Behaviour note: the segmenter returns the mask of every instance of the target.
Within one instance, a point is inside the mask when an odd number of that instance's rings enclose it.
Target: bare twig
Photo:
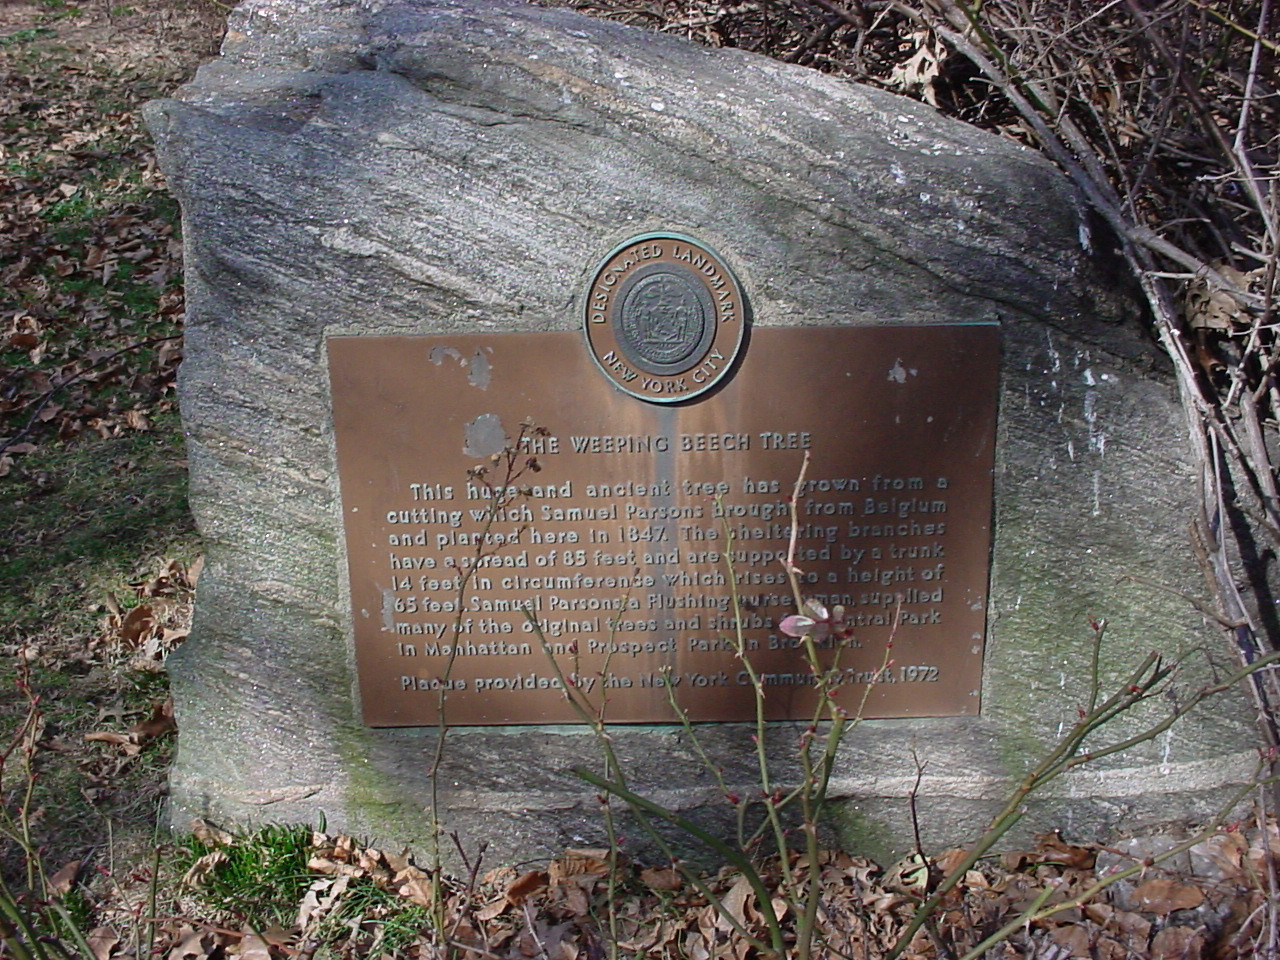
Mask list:
[[[0,443],[0,456],[12,448],[30,434],[41,412],[58,392],[83,379],[108,362],[126,353],[163,342],[183,339],[180,334],[135,342],[98,359],[83,369],[52,386],[30,402],[35,404],[34,409],[23,427],[13,436]]]

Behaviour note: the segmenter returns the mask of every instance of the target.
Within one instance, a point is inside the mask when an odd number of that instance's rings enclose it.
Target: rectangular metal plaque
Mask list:
[[[754,329],[739,368],[718,391],[685,405],[653,404],[622,394],[594,365],[578,333],[534,333],[330,338],[328,351],[359,683],[365,723],[375,726],[434,725],[440,686],[447,683],[450,724],[576,723],[544,650],[520,608],[531,608],[559,664],[619,723],[675,720],[666,684],[692,720],[748,720],[756,715],[752,690],[730,640],[735,632],[730,577],[736,578],[750,663],[765,678],[769,718],[806,717],[813,709],[813,678],[793,640],[777,627],[794,608],[784,569],[793,487],[806,450],[812,459],[796,506],[804,596],[844,608],[853,636],[838,652],[842,704],[856,712],[870,684],[864,716],[899,717],[975,714],[979,704],[988,581],[999,332],[995,325]],[[518,434],[525,419],[549,429],[529,447],[543,467],[520,482],[531,487],[491,527],[492,558],[477,570],[472,590],[459,594],[457,565],[472,557],[491,502],[468,470]]]

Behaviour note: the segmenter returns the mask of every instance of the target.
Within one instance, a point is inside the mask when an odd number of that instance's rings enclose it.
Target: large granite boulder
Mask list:
[[[1180,594],[1202,590],[1185,540],[1193,475],[1184,451],[1185,422],[1109,239],[1062,176],[1040,156],[901,98],[736,50],[707,50],[678,39],[507,0],[250,0],[234,11],[221,57],[146,114],[184,218],[189,316],[181,393],[191,472],[191,503],[208,547],[191,637],[171,661],[181,746],[170,784],[173,823],[200,815],[227,822],[310,821],[395,841],[430,844],[427,777],[435,730],[365,728],[355,707],[345,564],[324,341],[326,334],[576,330],[589,271],[614,244],[651,229],[695,233],[730,259],[752,301],[756,327],[998,321],[1003,330],[992,570],[981,716],[864,722],[843,748],[832,791],[841,800],[832,826],[850,846],[879,856],[911,847],[907,798],[921,760],[921,828],[930,847],[971,838],[1016,776],[1074,719],[1087,682],[1091,616],[1110,621],[1102,671],[1114,680],[1151,648],[1185,659],[1183,689],[1230,662],[1221,642]],[[597,754],[582,728],[525,726],[453,730],[438,786],[449,826],[469,844],[488,839],[492,857],[540,855],[602,837],[595,796],[565,771]],[[1224,697],[1149,745],[1058,781],[1025,822],[1093,836],[1203,817],[1250,768],[1252,728],[1243,697]],[[653,725],[616,732],[634,784],[673,807],[696,811],[712,797],[683,732]],[[737,726],[705,729],[733,777],[751,780]]]

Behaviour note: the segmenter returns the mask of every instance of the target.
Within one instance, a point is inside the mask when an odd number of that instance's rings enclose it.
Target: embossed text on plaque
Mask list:
[[[767,685],[766,707],[771,718],[808,715],[814,684],[794,641],[777,629],[794,607],[782,561],[788,549],[794,481],[806,450],[812,461],[795,506],[804,596],[844,607],[855,636],[839,653],[842,702],[854,712],[870,684],[865,716],[893,717],[974,714],[978,709],[986,612],[999,331],[994,325],[757,328],[737,373],[720,391],[680,407],[639,402],[601,376],[574,333],[532,333],[330,338],[328,346],[358,674],[365,722],[377,726],[434,724],[440,686],[447,685],[450,724],[576,723],[524,609],[531,610],[561,668],[607,702],[612,721],[673,721],[669,691],[694,720],[745,720],[754,716],[754,698],[733,646],[735,586],[748,655]],[[458,591],[458,565],[473,555],[490,506],[483,487],[467,471],[516,436],[527,418],[550,430],[529,446],[544,467],[490,528],[493,557],[476,571],[473,590]],[[663,346],[659,343],[632,345],[649,363],[663,363]],[[668,336],[674,350],[696,338]],[[653,293],[679,301],[681,290]]]

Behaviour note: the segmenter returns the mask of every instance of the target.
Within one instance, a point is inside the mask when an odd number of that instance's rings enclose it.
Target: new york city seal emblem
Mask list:
[[[697,397],[719,383],[729,372],[743,344],[747,323],[747,303],[740,285],[728,265],[707,246],[680,234],[654,233],[634,237],[613,250],[596,269],[587,294],[584,324],[589,349],[602,372],[628,394],[653,403],[673,403]]]

